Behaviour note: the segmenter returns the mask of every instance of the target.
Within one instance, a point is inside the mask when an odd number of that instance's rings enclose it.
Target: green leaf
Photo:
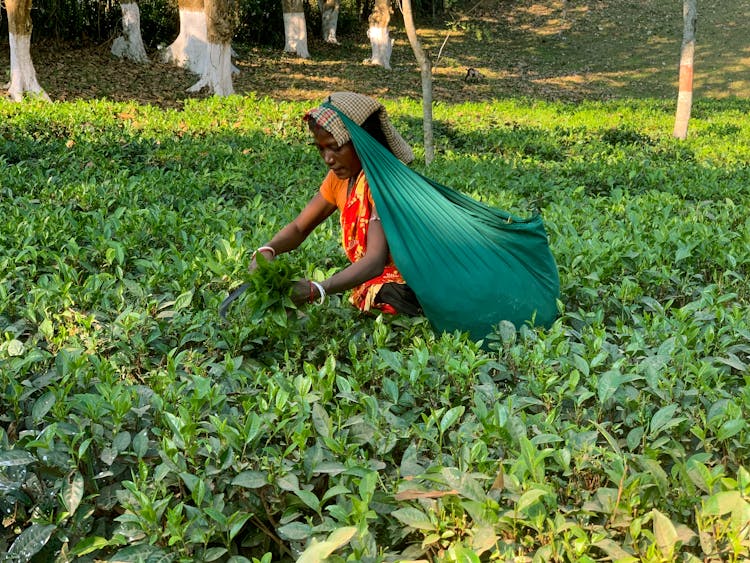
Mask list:
[[[312,534],[312,527],[302,522],[295,521],[280,527],[277,530],[280,536],[285,539],[297,541],[308,539]]]
[[[277,479],[276,483],[281,489],[292,492],[299,490],[299,482],[296,474],[292,473],[288,473],[282,476]]]
[[[726,440],[744,430],[747,426],[747,422],[742,418],[728,420],[722,424],[717,435],[717,439],[722,441]]]
[[[245,524],[252,516],[252,515],[245,512],[234,512],[228,519],[228,523],[230,527],[229,533],[229,537],[230,541],[237,535]]]
[[[210,562],[218,559],[227,553],[227,549],[223,547],[209,547],[204,553],[202,559],[204,561]]]
[[[742,496],[740,492],[736,490],[724,491],[714,494],[704,501],[703,508],[703,512],[708,515],[717,516],[722,516],[737,510],[741,510],[745,505],[747,501]]]
[[[675,403],[672,403],[658,410],[653,416],[650,423],[649,437],[653,439],[664,429],[671,425],[675,424],[674,414],[679,406]]]
[[[458,421],[465,411],[465,407],[461,405],[450,409],[444,414],[440,422],[440,431],[442,435],[445,431],[449,428],[457,421]]]
[[[184,439],[182,435],[182,430],[184,427],[184,422],[179,418],[173,414],[169,412],[163,412],[162,414],[173,433],[174,437],[176,443],[184,445]]]
[[[474,551],[466,547],[459,544],[455,544],[448,549],[446,554],[449,561],[452,561],[456,563],[481,563],[480,559]]]
[[[45,415],[49,412],[56,402],[56,394],[52,391],[48,391],[38,398],[35,402],[32,408],[32,417],[35,422],[38,422],[43,419]]]
[[[64,481],[61,493],[63,503],[70,516],[74,514],[83,498],[84,492],[84,479],[80,472],[76,471]]]
[[[326,491],[321,499],[321,502],[324,502],[335,496],[345,494],[349,494],[350,490],[346,487],[342,485],[336,485]]]
[[[326,540],[320,542],[315,539],[313,539],[307,549],[297,558],[297,563],[322,563],[337,549],[348,543],[356,533],[357,529],[353,526],[339,528],[333,531]]]
[[[622,373],[618,370],[609,370],[602,374],[599,378],[597,389],[599,401],[603,403],[607,401],[613,397],[622,382]]]
[[[676,543],[678,539],[678,535],[674,525],[671,520],[657,509],[652,509],[652,515],[655,539],[659,548],[664,556],[669,558],[672,554]]]
[[[12,561],[15,559],[22,561],[28,561],[46,545],[56,527],[55,525],[43,525],[34,523],[20,534],[13,543],[7,552],[8,560]]]
[[[609,538],[604,538],[592,544],[601,549],[611,560],[624,563],[638,563],[640,560],[634,557],[633,554],[625,550],[621,544]]]
[[[97,536],[89,536],[84,538],[75,544],[75,546],[71,549],[70,554],[76,556],[80,556],[88,554],[98,550],[106,548],[109,544],[108,540],[105,538]]]
[[[126,431],[121,431],[113,438],[112,447],[119,452],[124,452],[130,446],[131,440],[131,434]]]
[[[308,506],[308,507],[317,512],[320,512],[320,502],[315,494],[310,491],[300,489],[293,492]]]
[[[426,530],[436,530],[437,528],[435,524],[430,520],[429,516],[417,508],[411,507],[403,507],[405,508],[398,509],[391,513],[391,515],[407,526],[417,529]]]
[[[144,428],[133,437],[132,444],[133,451],[139,459],[143,458],[146,454],[148,449],[148,430]]]
[[[313,474],[320,474],[320,473],[332,475],[337,475],[346,471],[346,467],[343,463],[336,461],[324,461],[314,466]]]
[[[207,507],[203,509],[204,513],[217,523],[219,524],[221,528],[226,528],[227,524],[227,517],[219,510],[215,508],[211,507]]]
[[[324,438],[331,438],[332,424],[330,417],[320,403],[316,402],[312,408],[312,418],[313,424],[317,432]]]
[[[528,508],[534,504],[539,501],[538,500],[549,493],[545,490],[536,488],[528,491],[522,494],[517,503],[516,508],[517,512],[525,512]]]
[[[31,454],[23,450],[6,450],[4,451],[0,451],[0,467],[4,467],[28,465],[37,461],[37,459]]]
[[[687,462],[686,466],[687,468],[687,474],[694,485],[706,493],[710,492],[710,488],[709,484],[712,481],[711,472],[706,465],[692,456]]]
[[[176,311],[178,311],[187,307],[191,304],[193,298],[194,292],[190,290],[179,295],[175,300],[172,308]]]
[[[648,476],[657,486],[661,494],[666,494],[669,489],[669,479],[664,469],[657,460],[643,456],[638,456],[638,461]]]
[[[240,473],[232,480],[231,484],[237,486],[245,488],[254,489],[260,488],[268,484],[267,472],[247,470]]]
[[[25,349],[24,345],[22,341],[15,339],[11,339],[7,344],[7,348],[6,348],[8,356],[13,357],[17,357],[23,355]]]
[[[114,555],[107,560],[108,563],[157,563],[171,560],[165,552],[159,548],[146,544],[139,544],[122,548]]]

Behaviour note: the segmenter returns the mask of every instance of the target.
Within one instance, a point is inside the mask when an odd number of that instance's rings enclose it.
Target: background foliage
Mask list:
[[[78,46],[108,41],[120,33],[121,10],[119,1],[107,0],[34,0],[32,4],[33,42],[54,41],[59,42],[63,41]],[[280,1],[258,0],[240,0],[238,4],[240,24],[236,30],[235,41],[242,44],[283,45],[283,21]],[[142,0],[139,4],[143,40],[149,48],[155,48],[160,43],[169,44],[179,32],[177,2],[172,0]],[[373,0],[342,0],[339,24],[341,34],[347,33],[360,20],[365,21],[372,8]],[[444,13],[444,1],[423,0],[414,4],[418,12],[435,16]],[[319,29],[320,17],[317,1],[304,3],[309,26],[313,29]],[[0,32],[7,36],[7,16],[0,21]]]
[[[234,306],[227,323],[216,312],[227,291],[245,279],[249,252],[292,217],[315,189],[323,170],[299,117],[310,104],[247,96],[187,102],[180,110],[98,100],[49,104],[0,102],[0,425],[0,550],[7,560],[316,561],[333,552],[332,561],[429,560],[648,561],[739,561],[749,556],[748,366],[750,362],[748,202],[750,129],[746,100],[702,101],[695,106],[688,142],[671,139],[672,103],[631,100],[569,104],[521,99],[435,106],[440,156],[425,174],[519,215],[541,208],[561,271],[561,318],[548,332],[500,325],[482,349],[459,334],[434,334],[424,320],[361,317],[341,299],[296,311],[255,291]],[[336,221],[330,221],[284,264],[301,276],[323,277],[343,264]],[[386,102],[397,125],[419,150],[420,103],[403,99]]]

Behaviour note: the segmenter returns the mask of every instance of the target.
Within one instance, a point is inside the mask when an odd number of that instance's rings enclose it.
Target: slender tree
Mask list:
[[[382,66],[387,69],[390,69],[390,59],[392,51],[393,41],[390,36],[388,27],[389,25],[392,11],[391,4],[391,0],[375,0],[373,10],[368,18],[369,26],[367,34],[371,44],[372,55],[369,61],[372,64]]]
[[[143,43],[140,24],[140,11],[137,1],[133,0],[121,1],[122,23],[122,35],[118,36],[113,42],[111,50],[112,54],[119,58],[124,58],[139,63],[147,63],[149,60]]]
[[[676,114],[673,136],[679,139],[686,139],[692,106],[693,88],[693,69],[695,46],[695,35],[697,16],[697,0],[683,0],[683,38],[681,47],[678,95]]]
[[[310,58],[307,41],[307,32],[303,0],[282,0],[282,5],[285,34],[285,43],[284,52],[293,53],[303,58]]]
[[[338,19],[340,8],[340,0],[318,0],[318,4],[321,15],[321,31],[323,40],[328,43],[334,44],[338,44],[336,36]]]
[[[416,59],[420,67],[422,90],[424,148],[425,152],[425,162],[428,166],[434,158],[433,120],[432,113],[433,92],[432,83],[432,62],[422,47],[417,34],[414,22],[411,4],[411,0],[401,0],[401,9],[408,38]]]
[[[8,88],[10,98],[15,101],[21,101],[25,94],[29,93],[49,101],[48,96],[38,83],[30,52],[32,24],[31,17],[32,0],[6,0],[5,5],[8,17],[10,56],[10,81]]]
[[[161,58],[163,62],[172,63],[182,68],[186,68],[197,74],[203,74],[206,63],[208,39],[208,29],[203,0],[178,0],[178,5],[180,25],[178,36],[173,43],[161,51]]]
[[[207,50],[204,68],[199,81],[188,90],[194,92],[207,88],[214,94],[220,96],[227,96],[234,93],[232,80],[233,66],[231,61],[232,53],[231,42],[236,25],[237,6],[235,0],[204,0],[204,6],[207,24]]]

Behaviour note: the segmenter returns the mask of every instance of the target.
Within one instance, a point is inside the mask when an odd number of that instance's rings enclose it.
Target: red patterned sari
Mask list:
[[[363,171],[359,173],[340,216],[342,231],[342,243],[346,254],[351,262],[355,262],[364,256],[366,249],[367,235],[373,206],[369,186]],[[388,261],[382,274],[352,289],[350,299],[351,303],[360,310],[365,311],[375,308],[390,314],[395,314],[396,310],[391,305],[384,303],[376,303],[375,298],[384,284],[389,283],[406,283],[389,255]]]

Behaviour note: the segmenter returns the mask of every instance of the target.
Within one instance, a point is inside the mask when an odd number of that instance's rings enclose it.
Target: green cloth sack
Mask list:
[[[484,339],[503,319],[512,322],[517,328],[526,323],[549,328],[556,318],[559,281],[557,266],[549,247],[547,234],[539,214],[523,219],[481,203],[453,189],[443,186],[409,168],[364,130],[333,106],[328,106],[335,109],[347,127],[366,175],[394,262],[418,298],[427,318],[437,331],[467,331],[474,340]]]

